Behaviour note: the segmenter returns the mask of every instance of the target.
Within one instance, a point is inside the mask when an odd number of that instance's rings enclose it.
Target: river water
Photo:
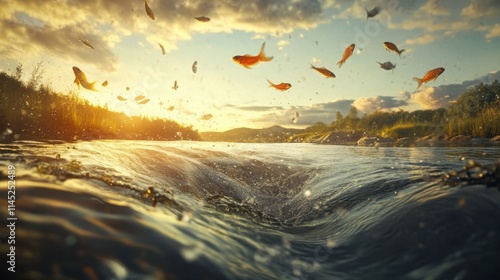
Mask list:
[[[500,186],[498,164],[500,149],[496,147],[455,147],[381,148],[303,144],[248,144],[181,141],[177,142],[115,141],[110,140],[69,143],[24,141],[0,145],[1,192],[0,220],[7,224],[7,205],[8,165],[15,167],[16,273],[1,271],[12,279],[494,279],[500,264]],[[2,226],[0,246],[3,258],[8,253],[7,230]]]

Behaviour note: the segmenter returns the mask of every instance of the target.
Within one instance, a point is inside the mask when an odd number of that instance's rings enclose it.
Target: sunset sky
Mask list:
[[[23,80],[27,81],[34,66],[43,60],[43,83],[64,94],[71,91],[90,102],[132,115],[156,116],[173,120],[201,131],[222,131],[238,127],[260,128],[275,125],[303,128],[320,121],[328,124],[334,120],[336,112],[347,113],[352,104],[361,114],[379,110],[403,110],[431,109],[446,106],[460,95],[466,88],[481,82],[489,83],[500,78],[500,0],[390,0],[386,1],[316,0],[148,0],[149,5],[155,14],[155,21],[147,16],[143,0],[59,0],[41,1],[30,0],[16,1],[0,0],[0,71],[14,74],[17,63],[22,63],[24,70]],[[234,55],[257,54],[264,41],[266,55],[275,57],[272,61],[259,63],[249,70],[231,60]],[[80,68],[91,82],[96,81],[96,92],[76,87],[72,66]],[[419,90],[412,77],[423,77],[426,71],[443,66],[445,71],[437,80],[424,84]],[[340,69],[336,64],[341,58],[345,48],[352,43],[357,44],[354,53]],[[310,68],[310,64],[330,69],[338,77],[328,79]],[[387,51],[382,44],[387,40],[406,50],[401,56]],[[293,87],[283,92],[270,88],[267,79],[275,83],[288,82]],[[367,20],[365,10],[380,6],[380,14]],[[382,70],[378,63],[390,61],[397,66],[393,71]],[[137,104],[133,98],[142,94],[152,101],[143,105]],[[208,16],[212,21],[199,23],[194,16]],[[296,110],[301,114],[297,123],[291,122]],[[88,48],[78,39],[87,40],[95,49]],[[192,72],[193,61],[197,61],[197,73]],[[159,43],[165,47],[166,54],[162,55]],[[100,86],[105,79],[110,83],[107,87]],[[177,90],[171,89],[176,80],[179,86]],[[123,101],[116,99],[120,95],[129,100]],[[201,117],[211,113],[211,119]]]

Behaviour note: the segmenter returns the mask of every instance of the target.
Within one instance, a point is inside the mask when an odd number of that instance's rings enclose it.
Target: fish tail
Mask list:
[[[337,62],[337,66],[338,64],[340,69],[345,61],[339,60],[341,61]]]
[[[275,86],[271,81],[267,79],[268,84],[269,82],[269,87],[271,87]]]
[[[418,83],[417,89],[419,89],[421,86],[423,82],[423,79],[422,79],[415,77],[412,79]]]
[[[405,49],[401,49],[398,53],[398,54],[400,57],[402,53],[406,51]]]
[[[98,91],[94,88],[96,81],[95,81],[89,84],[89,90],[96,91]]]
[[[265,54],[264,50],[265,46],[265,42],[264,42],[261,47],[260,51],[258,55],[259,59],[259,61],[270,61],[274,58],[272,57],[266,57]]]

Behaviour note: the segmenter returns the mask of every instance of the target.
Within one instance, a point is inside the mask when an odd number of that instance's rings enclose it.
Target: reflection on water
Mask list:
[[[494,275],[498,260],[500,226],[493,222],[500,218],[500,196],[497,169],[490,169],[500,156],[500,151],[492,147],[479,148],[441,147],[404,148],[329,146],[302,144],[238,144],[195,142],[95,141],[72,143],[19,142],[2,146],[0,164],[4,175],[7,164],[14,164],[18,171],[16,214],[19,219],[17,231],[18,276],[22,278],[151,279],[345,279],[469,278],[488,279]],[[445,173],[453,174],[453,169],[463,177],[456,188],[442,184]],[[461,171],[470,159],[485,166],[470,166],[471,176]],[[488,170],[489,181],[471,179]],[[0,208],[5,218],[6,201],[0,200]],[[0,245],[4,251],[7,245],[3,241]],[[485,181],[494,188],[486,188]],[[2,185],[7,183],[2,174]]]

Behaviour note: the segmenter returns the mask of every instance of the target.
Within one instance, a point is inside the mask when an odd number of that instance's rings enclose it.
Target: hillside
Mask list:
[[[233,129],[223,132],[199,132],[200,136],[203,141],[226,142],[238,142],[261,143],[272,143],[287,142],[289,138],[296,134],[304,132],[300,129],[292,129],[286,128],[279,126],[273,126],[266,128],[261,129],[243,128],[237,128]]]
[[[189,127],[184,127],[173,121],[162,119],[153,119],[135,116],[131,117],[121,113],[111,111],[106,108],[93,106],[87,102],[78,98],[78,94],[70,93],[64,94],[55,92],[48,87],[31,82],[25,84],[19,80],[19,76],[11,76],[4,72],[0,72],[0,143],[15,140],[40,140],[44,139],[74,141],[74,140],[111,139],[160,140],[199,140],[198,132]]]

